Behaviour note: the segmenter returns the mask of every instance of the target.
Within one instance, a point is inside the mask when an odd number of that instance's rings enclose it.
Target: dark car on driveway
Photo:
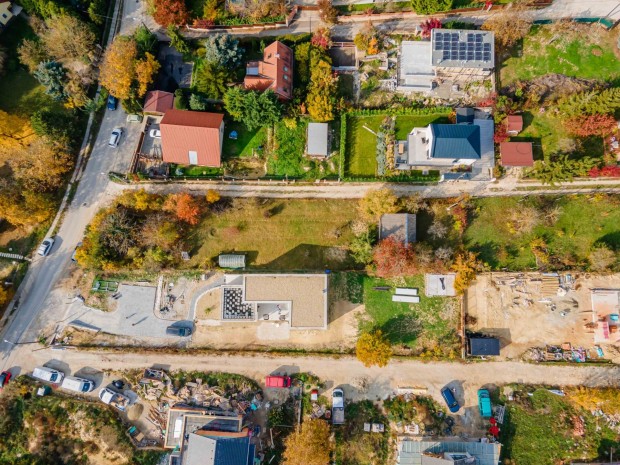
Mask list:
[[[180,326],[170,326],[166,328],[166,334],[169,335],[173,336],[186,337],[191,335],[192,333],[192,328],[188,327]]]
[[[109,95],[107,101],[107,109],[113,111],[117,109],[118,99],[115,97],[111,95]]]
[[[0,389],[1,389],[8,384],[8,383],[11,378],[11,373],[7,371],[3,371],[0,375]]]
[[[460,406],[452,390],[448,387],[444,387],[441,391],[441,394],[445,401],[451,413],[455,413],[459,411]]]

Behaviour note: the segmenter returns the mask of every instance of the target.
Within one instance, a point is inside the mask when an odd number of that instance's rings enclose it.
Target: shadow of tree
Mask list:
[[[392,344],[402,344],[409,345],[418,338],[422,330],[422,325],[418,318],[413,314],[407,313],[398,315],[390,319],[385,323],[380,328],[387,338]]]

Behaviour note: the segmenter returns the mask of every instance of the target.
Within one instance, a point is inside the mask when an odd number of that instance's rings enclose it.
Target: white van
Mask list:
[[[62,388],[76,392],[82,393],[86,393],[94,390],[95,386],[94,382],[86,379],[74,377],[66,376],[62,382],[61,387]]]
[[[64,373],[60,372],[60,371],[45,367],[36,367],[33,371],[32,377],[55,384],[59,384],[63,381],[64,377]]]

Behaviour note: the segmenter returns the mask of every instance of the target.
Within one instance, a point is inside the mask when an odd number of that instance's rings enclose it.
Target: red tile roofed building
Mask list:
[[[168,110],[172,109],[174,104],[174,94],[158,90],[147,92],[145,99],[144,108],[144,112],[147,113],[162,115]]]
[[[171,109],[166,112],[160,124],[163,161],[170,163],[176,163],[184,165],[193,165],[215,167],[221,166],[221,157],[224,129],[223,114]]]
[[[522,131],[523,127],[523,119],[522,115],[508,115],[506,119],[507,128],[506,128],[508,135],[517,135]]]
[[[263,60],[248,62],[246,69],[246,76],[244,80],[244,87],[249,90],[263,91],[270,89],[276,93],[280,99],[288,100],[292,98],[293,90],[293,52],[289,47],[278,41],[276,41],[265,48]]]
[[[532,142],[505,142],[500,144],[501,164],[507,167],[530,167],[534,164]]]

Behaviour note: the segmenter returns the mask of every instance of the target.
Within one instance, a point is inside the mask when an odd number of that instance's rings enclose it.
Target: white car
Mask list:
[[[50,252],[54,243],[55,239],[53,238],[46,238],[41,244],[38,249],[37,253],[42,256],[47,256]]]
[[[151,129],[149,133],[150,137],[155,138],[161,138],[161,131],[158,129]]]
[[[120,128],[114,128],[111,135],[109,142],[109,146],[115,148],[119,145],[120,140],[123,133],[123,130]]]

